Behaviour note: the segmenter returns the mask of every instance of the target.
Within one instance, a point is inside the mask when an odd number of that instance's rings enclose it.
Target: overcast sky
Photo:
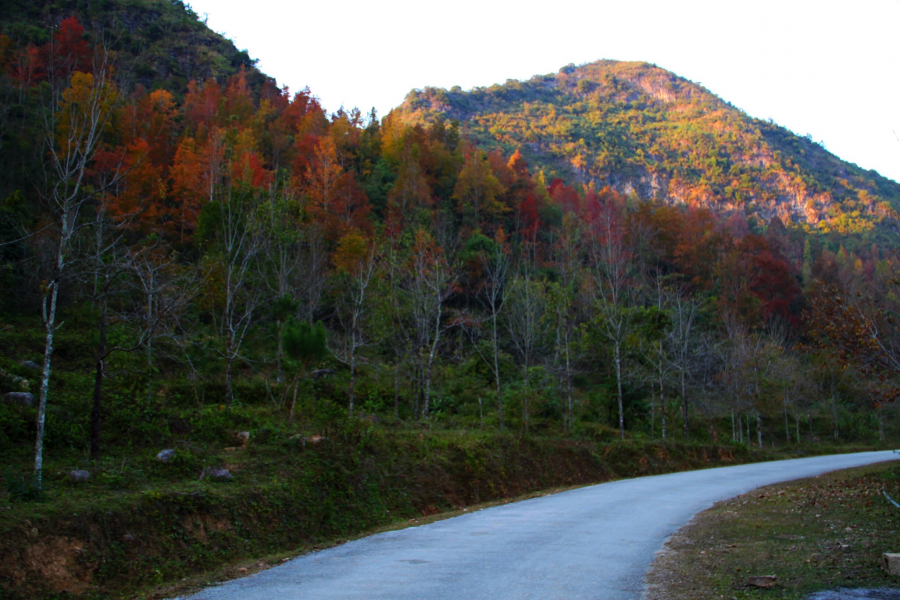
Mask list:
[[[801,0],[595,0],[591,1],[471,0],[432,2],[425,0],[346,1],[341,3],[276,0],[188,0],[197,14],[208,17],[208,25],[259,60],[259,68],[295,91],[308,85],[327,110],[358,107],[365,112],[374,107],[382,117],[412,89],[428,86],[472,88],[559,71],[559,67],[604,59],[648,61],[700,84],[753,116],[773,120],[800,135],[809,135],[842,158],[900,181],[900,0],[811,1]]]

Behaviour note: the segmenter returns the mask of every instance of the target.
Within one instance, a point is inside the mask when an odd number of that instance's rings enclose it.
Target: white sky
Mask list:
[[[208,15],[208,25],[248,50],[263,71],[295,91],[307,85],[329,111],[357,106],[366,113],[373,105],[382,117],[412,89],[426,86],[471,88],[554,72],[566,64],[606,59],[648,61],[707,87],[710,91],[756,117],[770,119],[800,135],[810,134],[841,158],[900,181],[900,110],[900,0],[592,0],[515,0],[403,0],[324,2],[276,0],[187,0],[200,16]]]

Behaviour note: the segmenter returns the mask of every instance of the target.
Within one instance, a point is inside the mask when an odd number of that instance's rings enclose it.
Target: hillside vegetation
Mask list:
[[[431,122],[438,116],[459,120],[465,133],[487,148],[521,149],[529,162],[543,168],[547,177],[559,176],[568,181],[612,187],[621,193],[635,193],[639,198],[709,207],[729,214],[738,212],[766,223],[777,217],[787,226],[796,225],[812,232],[864,233],[879,227],[895,233],[900,202],[900,184],[841,160],[807,137],[799,137],[774,123],[754,119],[700,86],[651,64],[605,60],[579,66],[569,65],[556,73],[469,91],[427,88],[410,92],[399,111],[406,123]]]
[[[41,594],[40,553],[58,543],[68,569],[113,586],[122,572],[145,584],[151,566],[162,580],[290,544],[329,539],[413,514],[554,485],[702,464],[709,455],[748,458],[753,451],[822,452],[849,444],[880,447],[899,439],[900,345],[897,257],[882,240],[893,217],[862,211],[859,218],[874,228],[857,234],[813,235],[789,220],[634,196],[621,183],[651,159],[621,158],[606,184],[556,178],[528,142],[515,147],[480,138],[470,125],[436,113],[430,123],[410,122],[402,109],[381,118],[354,110],[329,113],[308,89],[291,94],[214,36],[181,2],[108,2],[15,5],[0,37],[0,182],[0,451],[5,460],[0,495],[4,530],[35,536],[0,549],[23,559],[0,583],[25,595]],[[179,76],[158,66],[180,30],[211,41],[221,61],[189,42]],[[78,534],[101,556],[94,566],[63,540]],[[136,21],[133,52],[122,46],[116,19]],[[260,526],[273,515],[299,525],[292,533]],[[80,578],[69,582],[88,594],[98,588]],[[767,180],[750,173],[750,185],[769,190]],[[144,80],[135,63],[155,69]]]
[[[225,78],[237,72],[240,67],[252,68],[255,63],[245,50],[238,51],[230,40],[210,30],[189,5],[176,0],[5,0],[0,21],[0,31],[20,46],[40,46],[51,41],[54,32],[66,18],[74,17],[84,26],[88,36],[96,43],[104,44],[119,54],[120,67],[128,70],[133,83],[149,90],[164,89],[182,98],[190,81]],[[262,74],[253,69],[257,78],[263,78]]]

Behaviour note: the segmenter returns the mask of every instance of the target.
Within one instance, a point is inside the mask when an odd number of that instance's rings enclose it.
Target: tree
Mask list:
[[[263,259],[258,264],[262,280],[268,288],[272,299],[271,313],[276,322],[276,378],[279,383],[283,382],[282,347],[282,339],[285,325],[291,316],[297,313],[300,304],[295,297],[295,290],[298,285],[298,276],[303,256],[303,239],[304,229],[299,220],[300,206],[291,187],[275,183],[270,187],[268,198],[260,205],[257,217],[262,237],[261,248]]]
[[[661,423],[661,438],[666,441],[668,422],[666,404],[666,391],[669,381],[672,363],[669,354],[671,346],[667,343],[672,326],[669,302],[670,295],[664,284],[664,277],[658,268],[653,273],[654,287],[650,300],[655,302],[641,311],[637,320],[639,339],[638,344],[640,353],[649,369],[647,375],[653,396],[658,390],[659,398],[659,408]],[[652,398],[651,432],[655,434],[656,398]]]
[[[252,222],[256,199],[254,191],[243,185],[239,187],[227,186],[221,193],[221,198],[204,207],[199,228],[201,238],[209,248],[205,257],[207,270],[210,274],[207,287],[208,306],[212,309],[213,322],[220,339],[224,338],[224,347],[218,349],[219,356],[225,361],[226,395],[226,404],[230,407],[234,399],[232,381],[234,363],[241,358],[241,349],[248,332],[256,322],[258,309],[263,299],[262,285],[258,278],[257,264],[262,244],[260,226]]]
[[[160,242],[159,238],[151,237],[130,250],[128,265],[130,269],[130,281],[134,295],[134,305],[130,310],[133,326],[139,333],[136,337],[143,337],[147,363],[147,399],[151,399],[155,370],[154,361],[157,340],[171,339],[180,319],[197,296],[199,288],[200,271],[192,265],[182,266],[177,263],[177,254]]]
[[[483,151],[475,148],[469,148],[466,153],[464,166],[460,172],[452,194],[457,203],[457,210],[463,215],[464,221],[471,227],[476,228],[480,225],[483,213],[488,216],[496,217],[509,210],[499,199],[505,190],[491,169],[490,163]]]
[[[69,86],[61,91],[52,88],[45,100],[41,129],[46,160],[43,166],[43,184],[40,194],[50,219],[41,232],[34,232],[49,246],[48,253],[53,258],[41,288],[42,302],[42,319],[45,332],[44,355],[38,411],[33,486],[38,493],[42,488],[43,446],[46,409],[50,385],[51,366],[60,288],[70,265],[71,245],[76,234],[83,225],[86,209],[104,189],[87,185],[92,163],[102,147],[103,135],[120,100],[119,90],[109,77],[110,66],[104,55],[94,67],[93,74],[76,72],[71,76]],[[107,186],[116,182],[117,175],[106,180]]]
[[[300,381],[306,376],[311,363],[322,360],[328,355],[326,331],[320,321],[313,325],[303,321],[292,321],[287,324],[281,341],[283,354],[296,364],[296,375],[293,382],[294,390],[288,422],[292,422],[294,414]]]
[[[553,312],[556,337],[557,355],[562,362],[566,397],[564,416],[564,428],[571,430],[574,425],[573,394],[573,353],[577,322],[576,305],[580,281],[582,277],[580,240],[583,234],[577,217],[573,212],[564,215],[557,242],[553,249],[555,262],[559,278],[557,282],[551,285],[550,304]]]
[[[512,346],[521,361],[524,391],[523,404],[523,414],[526,434],[529,430],[530,408],[529,370],[547,333],[547,321],[545,317],[547,301],[544,283],[534,278],[528,264],[512,282],[509,303],[506,313],[507,332]]]
[[[427,420],[430,408],[433,374],[433,367],[438,347],[445,333],[450,326],[444,322],[444,303],[453,294],[456,281],[456,275],[444,254],[444,249],[436,243],[429,233],[421,229],[416,231],[410,259],[411,277],[409,283],[409,291],[411,307],[416,328],[416,347],[419,353],[424,381],[424,401],[421,415]]]
[[[353,417],[354,409],[356,375],[360,361],[359,351],[371,343],[369,337],[375,328],[372,322],[372,307],[374,300],[380,256],[377,245],[357,232],[352,232],[341,239],[334,255],[336,276],[339,280],[337,287],[340,291],[337,301],[337,316],[344,334],[338,358],[348,366],[350,373],[348,388],[349,408],[349,416]]]
[[[623,350],[629,331],[628,297],[631,290],[629,282],[632,268],[632,256],[627,246],[621,207],[613,198],[604,203],[597,204],[587,235],[591,284],[590,288],[597,314],[593,321],[595,329],[603,339],[612,345],[614,366],[616,378],[620,437],[625,438],[623,383]]]
[[[699,303],[682,289],[670,293],[670,321],[671,327],[669,331],[668,340],[671,350],[668,354],[668,360],[674,370],[678,373],[683,425],[683,435],[686,440],[690,435],[689,427],[690,405],[687,395],[687,379],[692,369],[699,346],[696,334],[696,322],[698,315]]]
[[[493,241],[478,232],[470,239],[467,245],[472,249],[477,248],[475,262],[481,276],[477,284],[477,295],[483,305],[488,311],[491,353],[489,357],[482,352],[477,340],[473,339],[473,346],[480,357],[490,370],[494,380],[497,398],[498,422],[502,430],[504,425],[499,358],[500,350],[499,346],[500,342],[498,327],[499,318],[509,294],[508,283],[510,264],[510,251],[506,243],[505,233],[500,227]]]

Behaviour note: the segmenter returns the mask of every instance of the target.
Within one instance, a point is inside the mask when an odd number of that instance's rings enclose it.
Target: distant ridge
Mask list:
[[[752,118],[699,85],[649,63],[604,60],[583,65],[563,67],[560,72],[473,90],[427,88],[410,92],[396,113],[407,123],[430,122],[439,116],[460,121],[465,135],[487,148],[500,146],[508,153],[519,147],[530,163],[543,168],[546,178],[560,177],[569,182],[607,186],[645,199],[710,207],[726,213],[740,212],[765,222],[775,219],[810,232],[846,234],[896,234],[899,221],[900,184],[840,159],[807,137],[800,137],[771,122]]]

